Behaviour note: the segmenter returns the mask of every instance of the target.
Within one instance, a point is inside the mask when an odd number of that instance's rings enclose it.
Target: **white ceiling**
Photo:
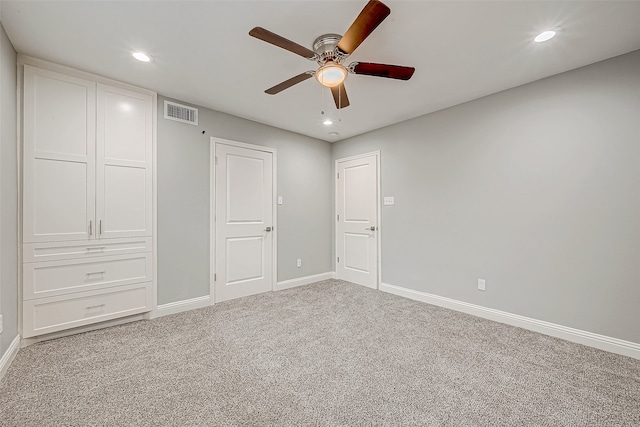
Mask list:
[[[329,91],[311,78],[274,96],[265,94],[264,90],[303,71],[316,69],[315,63],[249,36],[247,31],[258,25],[310,48],[315,38],[324,33],[344,33],[367,1],[61,1],[2,1],[1,20],[17,52],[103,75],[153,90],[170,97],[328,141],[336,141],[624,53],[640,49],[640,1],[569,1],[494,1],[385,1],[392,13],[346,62],[359,61],[414,66],[417,70],[409,82],[351,74],[345,83],[352,106],[340,111],[341,121],[330,127],[321,124],[321,111],[337,120],[338,114]],[[532,37],[549,28],[559,28],[558,36],[545,44],[532,43]],[[155,59],[148,65],[131,58],[132,50],[144,50]],[[328,132],[340,132],[338,137],[330,137]]]

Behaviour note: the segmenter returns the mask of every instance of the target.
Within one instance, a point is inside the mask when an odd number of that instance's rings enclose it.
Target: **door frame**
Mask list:
[[[231,140],[212,136],[210,139],[210,190],[209,194],[210,198],[210,305],[214,305],[215,301],[215,290],[216,258],[215,254],[216,212],[215,194],[216,184],[216,145],[220,144],[258,151],[267,152],[272,154],[272,210],[273,224],[272,259],[272,286],[271,291],[275,291],[277,282],[277,235],[279,227],[277,225],[277,150],[274,148]]]
[[[333,221],[334,227],[334,257],[335,273],[336,279],[341,279],[338,275],[337,261],[338,245],[338,222],[337,218],[338,212],[338,183],[337,172],[339,163],[354,160],[361,158],[372,156],[376,156],[376,200],[377,230],[376,236],[377,252],[377,274],[376,289],[379,290],[382,282],[381,272],[382,274],[381,240],[382,228],[381,205],[381,152],[378,150],[371,152],[365,153],[342,158],[335,160],[334,169],[334,217]]]

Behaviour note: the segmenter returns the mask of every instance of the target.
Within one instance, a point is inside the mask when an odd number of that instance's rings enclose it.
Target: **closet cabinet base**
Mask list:
[[[73,294],[25,301],[23,303],[23,338],[28,338],[126,316],[150,311],[152,307],[152,283],[148,282]]]

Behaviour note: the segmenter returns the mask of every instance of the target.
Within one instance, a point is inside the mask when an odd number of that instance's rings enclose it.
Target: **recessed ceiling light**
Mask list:
[[[324,125],[332,125],[333,123],[333,121],[329,119],[325,119],[323,122]]]
[[[136,59],[143,62],[148,62],[152,59],[149,56],[142,52],[135,52],[132,54],[135,59]]]
[[[330,131],[329,136],[334,137],[336,137],[340,134],[337,132],[331,132]]]
[[[541,33],[537,36],[535,37],[534,41],[537,42],[544,42],[549,40],[555,36],[557,32],[550,30]]]

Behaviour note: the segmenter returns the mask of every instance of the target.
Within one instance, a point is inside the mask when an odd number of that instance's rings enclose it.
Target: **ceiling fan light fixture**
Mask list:
[[[346,78],[348,73],[347,69],[343,66],[339,64],[329,60],[326,64],[319,68],[315,74],[315,76],[319,83],[327,87],[334,87],[339,85],[343,83]]]

